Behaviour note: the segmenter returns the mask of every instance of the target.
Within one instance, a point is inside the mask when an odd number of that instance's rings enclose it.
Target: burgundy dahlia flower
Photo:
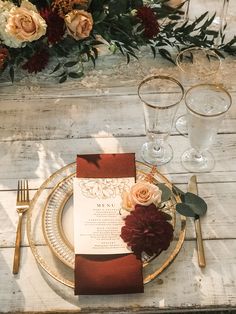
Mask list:
[[[123,240],[140,259],[142,252],[144,252],[151,256],[155,254],[160,254],[162,250],[166,250],[169,246],[173,238],[173,227],[168,221],[170,216],[161,211],[153,204],[147,206],[136,205],[135,210],[130,213],[125,219],[125,224],[121,230],[121,237]]]
[[[57,11],[47,8],[45,9],[40,11],[40,15],[43,17],[46,22],[47,26],[47,30],[46,35],[48,39],[48,43],[50,44],[54,44],[60,41],[62,38],[65,32],[65,26],[64,19],[58,15]]]
[[[147,38],[151,39],[156,36],[159,32],[159,25],[156,17],[154,12],[153,11],[150,7],[143,6],[143,7],[138,8],[137,13],[137,17],[140,18],[144,27],[144,34]]]
[[[32,55],[25,64],[24,63],[22,67],[24,70],[28,70],[29,73],[36,73],[41,71],[47,66],[49,59],[49,54],[47,50],[45,49],[41,49]]]

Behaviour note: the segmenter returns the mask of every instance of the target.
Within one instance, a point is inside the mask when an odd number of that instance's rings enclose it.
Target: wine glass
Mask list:
[[[230,94],[221,86],[214,84],[200,84],[190,88],[186,93],[185,98],[185,102],[187,109],[188,120],[189,138],[191,148],[184,152],[181,159],[184,167],[191,172],[206,172],[212,170],[214,166],[214,156],[208,150],[214,141],[221,122],[229,109],[232,102]]]
[[[189,12],[189,19],[192,20],[196,19],[195,15],[197,11],[198,13],[198,17],[206,12],[208,12],[207,19],[213,18],[211,25],[208,26],[208,29],[213,31],[218,32],[218,36],[215,39],[215,46],[218,46],[220,43],[220,38],[221,40],[223,30],[226,24],[227,16],[227,12],[229,4],[229,0],[214,0],[214,6],[212,1],[205,1],[203,6],[201,1],[193,1],[194,5],[192,8],[191,3],[190,2]]]
[[[141,82],[138,88],[138,94],[143,104],[145,123],[148,140],[148,142],[144,143],[142,147],[142,158],[148,163],[154,165],[161,165],[170,161],[173,156],[173,151],[171,146],[166,141],[171,131],[177,108],[184,95],[184,90],[180,82],[170,76],[158,75],[154,75],[149,77],[148,77]]]
[[[198,47],[192,47],[182,51],[178,54],[176,59],[176,63],[180,71],[181,82],[184,87],[194,85],[200,83],[205,83],[214,81],[218,80],[217,73],[219,71],[221,64],[221,60],[219,56],[212,50],[206,48]],[[186,115],[185,113],[177,118],[175,123],[176,129],[181,135],[187,136],[188,130]]]

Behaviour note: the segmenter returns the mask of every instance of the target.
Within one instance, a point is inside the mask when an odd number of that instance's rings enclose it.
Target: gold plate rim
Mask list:
[[[37,246],[31,236],[31,219],[32,211],[39,197],[42,192],[54,177],[56,177],[70,168],[75,166],[75,161],[61,168],[55,172],[47,179],[44,182],[37,191],[34,196],[31,202],[27,217],[27,234],[30,247],[35,258],[38,264],[52,277],[59,282],[71,288],[74,288],[74,282],[69,280],[65,278],[60,274],[49,267],[47,263],[40,255],[37,250]],[[155,279],[158,275],[172,263],[179,252],[183,244],[185,238],[186,228],[186,217],[180,215],[181,225],[178,240],[172,252],[159,268],[154,270],[152,273],[144,277],[143,281],[145,285]],[[136,161],[136,163],[142,165],[150,169],[150,174],[153,172],[162,178],[165,183],[170,187],[172,186],[172,183],[154,167],[150,167],[150,166],[142,162]],[[61,183],[63,181],[73,176],[74,172],[59,181],[49,194],[46,201],[44,208],[50,197],[55,190]],[[148,263],[142,263],[145,268],[156,256],[152,257]],[[51,248],[45,236],[44,227],[43,232],[47,244]],[[177,201],[180,202],[180,197],[176,196]],[[54,252],[53,253],[61,260],[59,255]],[[67,265],[72,271],[71,267],[62,261],[66,267]],[[64,203],[65,205],[69,198],[67,198]]]

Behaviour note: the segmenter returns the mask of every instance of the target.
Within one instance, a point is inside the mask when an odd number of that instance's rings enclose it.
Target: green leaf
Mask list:
[[[128,52],[126,55],[127,60],[127,64],[129,64],[130,60],[130,56]]]
[[[156,57],[156,50],[154,46],[152,44],[150,47],[152,51],[154,58]]]
[[[64,72],[58,75],[58,77],[61,77],[66,75],[66,74],[65,70]]]
[[[162,202],[166,202],[166,201],[170,200],[172,192],[166,185],[167,184],[162,183],[158,183],[157,185],[158,187],[162,192],[161,200]]]
[[[110,15],[118,15],[126,12],[127,0],[118,0],[120,1],[114,0],[110,0],[109,7],[109,11]]]
[[[159,48],[158,50],[161,56],[168,60],[174,64],[175,64],[175,63],[172,58],[170,53],[169,52],[169,51],[163,48]]]
[[[14,68],[12,65],[9,70],[9,73],[12,83],[14,82]]]
[[[56,67],[55,67],[51,73],[51,74],[55,72],[61,68],[61,63],[58,63]]]
[[[92,47],[92,51],[94,52],[95,58],[96,60],[98,57],[98,49],[96,47]]]
[[[179,196],[182,202],[184,202],[185,198],[185,194],[187,193],[185,193],[180,189],[174,185],[173,184],[172,189],[173,193],[178,196]]]
[[[61,77],[59,81],[59,83],[62,83],[66,81],[67,79],[67,75],[65,75]]]
[[[76,61],[72,61],[65,63],[64,66],[67,67],[71,67],[75,66],[78,62]]]
[[[218,50],[214,50],[217,55],[220,55],[218,56],[224,59],[225,59],[225,56]]]
[[[102,13],[98,12],[95,12],[93,15],[93,20],[95,25],[100,23],[105,19],[107,15],[106,16],[105,12],[100,12]]]
[[[80,78],[85,74],[82,72],[77,72],[79,73],[73,72],[69,72],[68,75],[69,77],[74,78]]]
[[[185,195],[185,204],[186,204],[191,207],[192,211],[196,214],[200,216],[204,215],[206,213],[207,209],[207,205],[205,201],[200,197],[199,196],[189,192],[188,191]]]
[[[179,203],[176,205],[176,209],[178,213],[184,216],[191,217],[195,217],[196,215],[195,213],[190,206],[184,203]]]

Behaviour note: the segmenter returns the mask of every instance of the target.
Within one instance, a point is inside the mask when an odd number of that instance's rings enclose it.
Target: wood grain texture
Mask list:
[[[138,295],[89,296],[73,297],[73,291],[69,288],[65,288],[53,280],[46,274],[40,271],[35,263],[31,252],[29,248],[23,248],[22,253],[23,266],[20,273],[15,277],[11,274],[11,261],[13,254],[13,248],[8,248],[0,251],[0,275],[2,280],[0,281],[1,301],[2,308],[6,312],[23,311],[71,311],[69,310],[86,311],[93,313],[102,308],[105,313],[110,313],[121,310],[128,312],[143,313],[142,309],[149,309],[149,313],[156,313],[157,309],[162,310],[180,309],[213,308],[218,308],[234,306],[236,302],[235,287],[235,277],[236,267],[235,260],[236,240],[210,240],[204,242],[208,266],[204,269],[200,269],[197,262],[197,257],[195,243],[194,241],[186,241],[183,248],[173,264],[160,275],[159,279],[145,286],[145,293]]]
[[[136,152],[136,160],[141,160],[140,149],[145,140],[145,129],[142,106],[137,96],[137,85],[147,74],[163,74],[172,75],[181,81],[181,76],[176,66],[159,57],[154,60],[150,51],[144,49],[138,53],[139,61],[132,60],[128,66],[125,59],[119,54],[99,58],[95,70],[91,65],[87,65],[87,75],[81,80],[69,81],[61,85],[36,80],[26,76],[20,83],[0,82],[0,307],[0,312],[7,313],[27,312],[102,313],[150,313],[205,309],[236,309],[236,213],[235,209],[236,177],[236,57],[228,57],[224,59],[219,72],[213,81],[224,85],[231,93],[233,101],[232,106],[221,126],[220,131],[212,150],[216,160],[215,169],[210,173],[197,174],[199,193],[208,203],[208,212],[201,220],[207,264],[206,269],[199,269],[197,262],[195,235],[193,221],[188,218],[187,225],[186,241],[175,262],[154,281],[146,287],[143,295],[98,296],[74,297],[71,290],[56,282],[42,271],[37,265],[28,244],[26,233],[26,218],[23,219],[23,233],[22,266],[18,275],[14,277],[11,272],[12,267],[17,217],[15,208],[17,180],[25,178],[29,179],[32,197],[41,184],[53,173],[65,165],[74,161],[77,153],[128,152]],[[158,169],[185,192],[190,175],[182,166],[180,160],[182,154],[189,146],[188,139],[179,135],[173,127],[169,141],[174,151],[174,158],[170,163]],[[228,36],[236,32],[236,1],[230,0],[228,22],[229,27]],[[204,0],[191,0],[192,5],[204,7]],[[183,114],[185,109],[182,103],[177,114]],[[189,87],[189,83],[185,81],[185,90]],[[214,0],[208,0],[215,6]]]

